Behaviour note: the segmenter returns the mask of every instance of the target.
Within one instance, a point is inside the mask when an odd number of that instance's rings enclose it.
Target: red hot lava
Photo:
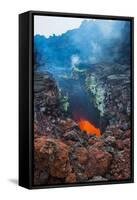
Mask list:
[[[101,135],[100,130],[100,129],[95,127],[92,123],[87,120],[83,118],[79,118],[81,119],[77,122],[79,126],[82,131],[85,131],[90,134],[94,134],[98,137]]]

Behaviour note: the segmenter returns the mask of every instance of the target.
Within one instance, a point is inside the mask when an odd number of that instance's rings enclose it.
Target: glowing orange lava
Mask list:
[[[89,121],[82,118],[78,121],[78,124],[81,130],[85,131],[90,134],[96,134],[96,136],[100,136],[101,135],[100,130],[101,129],[97,128],[92,124],[91,125],[91,121],[90,123]]]

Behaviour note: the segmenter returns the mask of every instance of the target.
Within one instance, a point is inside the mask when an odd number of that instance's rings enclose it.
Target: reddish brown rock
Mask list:
[[[34,146],[35,152],[41,151],[40,150],[40,149],[46,142],[46,137],[44,136],[40,136],[42,137],[37,137],[34,141]]]
[[[90,147],[88,151],[89,151],[89,159],[88,163],[86,167],[86,172],[88,176],[89,177],[96,176],[96,175],[100,176],[104,175],[107,171],[110,165],[112,159],[112,155],[109,153],[100,149],[94,147]]]
[[[77,125],[72,119],[68,118],[64,120],[62,118],[59,122],[59,125],[61,129],[65,132],[66,131],[70,128],[72,128],[72,127]]]
[[[43,159],[43,155],[40,151],[41,148],[44,144],[45,146],[46,141],[46,137],[44,136],[40,136],[42,137],[38,137],[34,139],[34,157],[35,163],[34,161],[35,165],[35,169],[38,170],[44,170],[47,165],[47,164],[46,160]]]
[[[92,148],[96,148],[99,149],[103,148],[104,144],[104,141],[99,140],[97,141],[96,142],[92,147]]]
[[[87,162],[88,158],[88,152],[86,148],[84,147],[77,147],[75,151],[76,156],[80,164],[83,164]]]
[[[68,118],[67,117],[66,122],[65,126],[66,124],[66,129],[68,129],[74,126],[75,125],[76,126],[77,125],[72,119]]]
[[[105,140],[106,143],[110,145],[111,145],[115,144],[116,140],[114,136],[110,136],[110,134]]]
[[[68,176],[71,173],[72,169],[70,165],[69,159],[69,155],[68,146],[59,140],[57,139],[51,139],[44,137],[46,136],[42,136],[39,138],[35,139],[34,143],[35,153],[35,163],[34,180],[35,184],[43,184],[51,181],[51,177],[56,178],[64,178]]]
[[[117,139],[120,139],[123,135],[123,131],[120,129],[116,128],[113,132],[113,136]]]
[[[126,139],[127,138],[130,138],[131,132],[130,130],[127,130],[124,135]]]
[[[35,159],[34,165],[35,163],[34,168],[34,184],[38,185],[42,184],[46,184],[47,183],[48,175],[48,170],[46,170],[47,164],[46,160],[43,160],[43,156],[40,152],[41,147],[44,145],[45,145],[46,141],[46,137],[44,136],[40,136],[42,137],[37,136],[36,138],[35,136],[34,143],[34,161]]]
[[[122,150],[124,148],[124,144],[122,140],[118,139],[117,141],[116,139],[116,147],[120,150]]]
[[[51,176],[59,178],[63,178],[67,176],[72,170],[72,169],[70,165],[69,158],[68,146],[59,140],[55,139],[47,139],[46,142],[47,143],[43,146],[42,147],[40,151],[44,153],[48,163],[49,172]]]
[[[69,146],[71,146],[75,144],[77,142],[70,140],[66,140],[65,143],[66,144]]]
[[[76,177],[75,173],[71,173],[66,177],[65,182],[68,183],[75,183],[76,181]]]
[[[86,176],[90,178],[96,175],[96,168],[97,164],[96,159],[93,153],[89,152],[89,158],[88,162],[85,167],[85,172]]]
[[[131,168],[130,161],[130,151],[126,150],[128,151],[125,150],[122,154],[118,155],[114,158],[110,167],[110,173],[112,177],[113,180],[120,180],[129,179],[130,177]]]
[[[129,138],[126,138],[123,142],[123,143],[126,148],[130,148],[130,143],[131,143]]]
[[[95,144],[97,139],[96,137],[93,137],[88,140],[88,144],[91,145]]]

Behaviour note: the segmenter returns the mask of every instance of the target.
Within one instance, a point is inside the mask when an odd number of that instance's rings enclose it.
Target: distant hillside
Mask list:
[[[97,24],[100,23],[95,21],[84,20],[79,28],[68,31],[59,36],[54,35],[47,38],[41,35],[34,35],[34,49],[35,67],[43,66],[44,67],[59,67],[68,69],[72,66],[73,62],[88,62],[94,64],[100,62],[114,62],[122,64],[130,64],[130,23],[123,21],[114,21],[111,25],[111,31],[108,31],[107,26],[105,30],[105,24],[103,28]]]

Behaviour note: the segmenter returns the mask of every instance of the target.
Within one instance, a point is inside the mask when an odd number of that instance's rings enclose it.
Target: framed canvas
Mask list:
[[[56,187],[94,185],[120,183],[134,183],[134,169],[133,160],[134,156],[133,113],[133,77],[134,73],[133,69],[134,61],[133,57],[134,51],[134,28],[133,17],[92,15],[90,14],[80,14],[31,11],[19,15],[19,185],[30,189]]]

